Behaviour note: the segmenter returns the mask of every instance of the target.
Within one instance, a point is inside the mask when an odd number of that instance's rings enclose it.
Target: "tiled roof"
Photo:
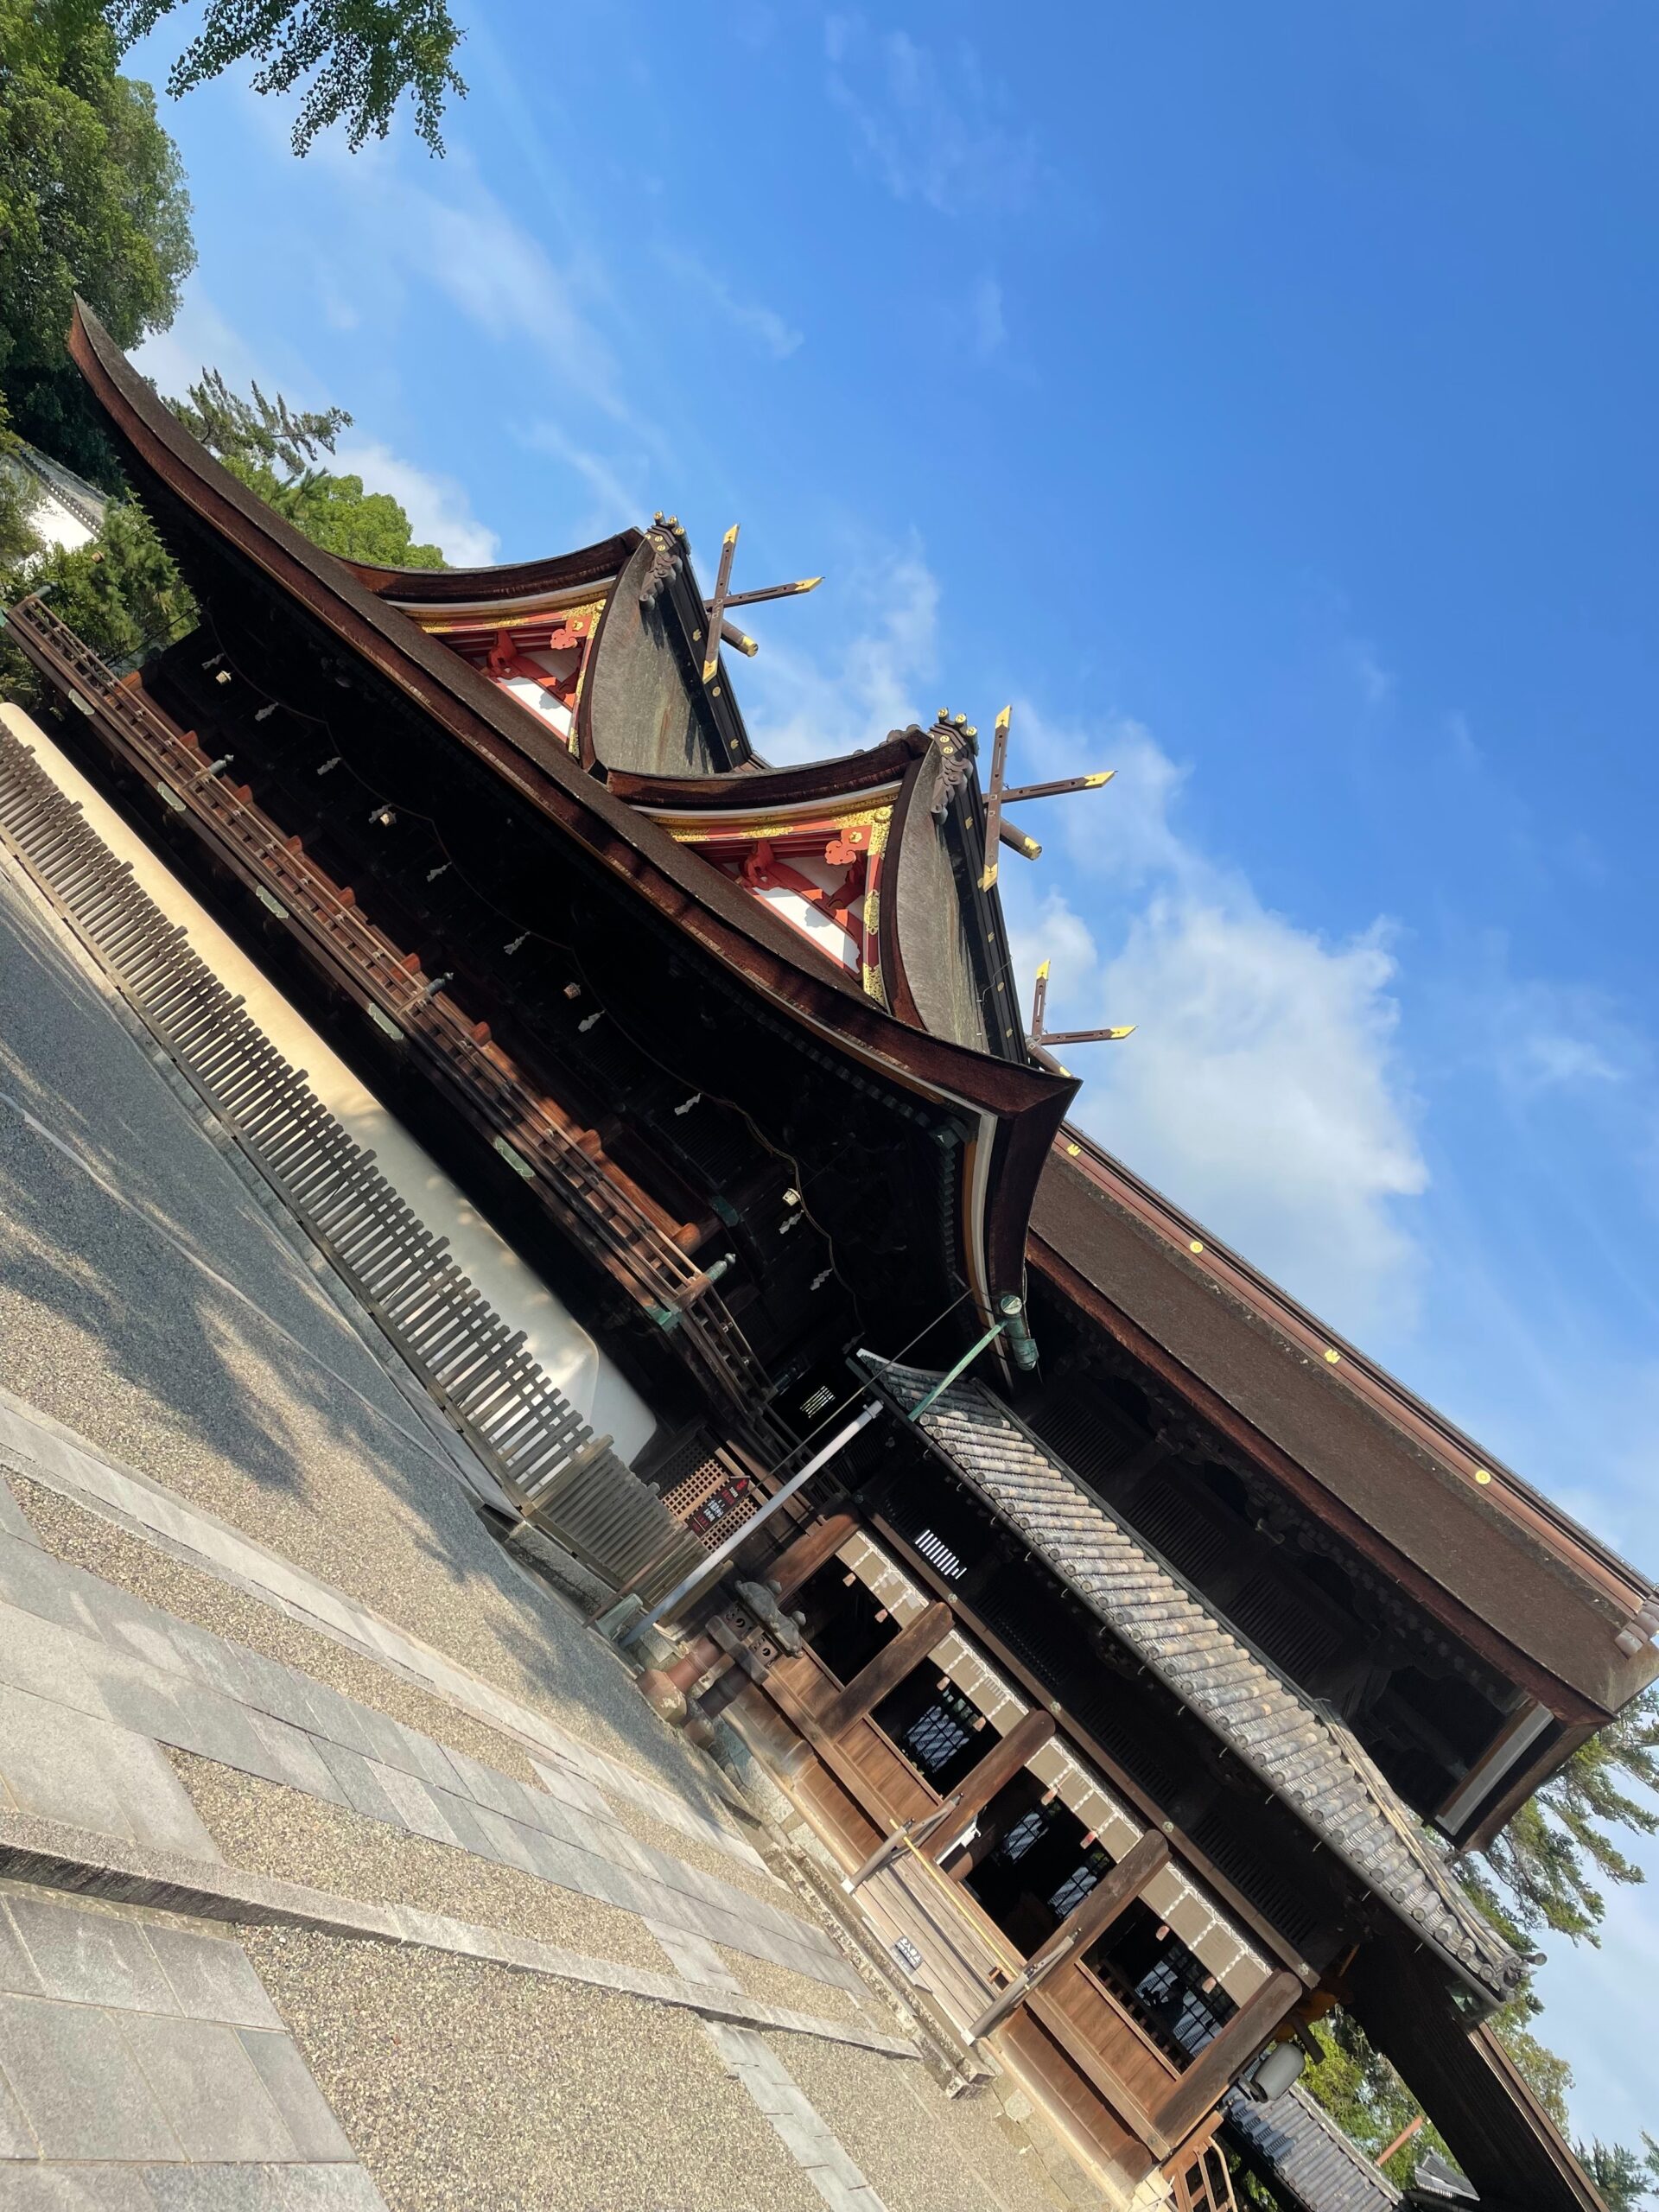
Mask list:
[[[1276,2194],[1306,2212],[1389,2212],[1402,2202],[1401,2192],[1298,2084],[1265,2103],[1253,2103],[1240,2090],[1230,2093],[1224,2104],[1228,2128],[1272,2174]]]
[[[1048,1448],[979,1383],[962,1379],[945,1389],[919,1417],[919,1428],[1003,1519],[1013,1524],[1102,1620],[1409,1926],[1490,1996],[1503,2001],[1523,1979],[1522,1962],[1468,1897],[1351,1732],[1313,1701],[1254,1649],[1134,1531],[1115,1520]],[[907,1414],[933,1390],[938,1377],[865,1354],[885,1393]]]

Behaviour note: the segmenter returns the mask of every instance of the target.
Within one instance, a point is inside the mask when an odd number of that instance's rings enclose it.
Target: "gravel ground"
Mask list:
[[[0,1087],[50,1128],[61,1151],[0,1106],[0,1326],[9,1389],[123,1461],[349,1593],[584,1738],[639,1765],[718,1819],[721,1802],[695,1754],[643,1706],[625,1669],[562,1600],[504,1557],[454,1477],[409,1433],[417,1417],[113,1015],[31,900],[0,873]]]
[[[950,2100],[919,2064],[893,2065],[874,2054],[800,2037],[772,2035],[766,2037],[800,2088],[893,2212],[1057,2212],[1065,2201],[1054,2193],[1035,2149],[1020,2150],[1020,2138],[988,2092]]]
[[[880,2016],[873,2002],[842,1986],[822,1982],[768,1961],[763,1961],[717,1944],[714,1946],[727,1970],[737,1980],[745,1994],[793,2009],[839,2019],[860,2015],[887,2034],[903,2032],[891,2015]]]
[[[632,1999],[540,1982],[486,1965],[286,1929],[252,1929],[243,1936],[250,1956],[391,2212],[822,2212],[821,2202],[740,2086],[730,2080],[696,2020]]]
[[[175,1616],[301,1670],[307,1675],[521,1782],[541,1787],[529,1758],[515,1740],[275,1608],[26,1478],[12,1477],[10,1483],[46,1550]]]
[[[408,1834],[352,1811],[185,1752],[168,1752],[204,1822],[229,1863],[239,1870],[276,1876],[365,1902],[405,1904],[619,1962],[664,1971],[663,1950],[635,1915],[457,1848]]]
[[[794,1911],[799,1907],[793,1891],[763,1867],[753,1866],[654,1818],[619,1793],[607,1797],[617,1823],[632,1838],[774,1906]]]

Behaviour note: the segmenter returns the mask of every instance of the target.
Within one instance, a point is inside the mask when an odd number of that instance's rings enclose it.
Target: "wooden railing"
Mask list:
[[[702,1553],[677,1521],[571,1405],[514,1331],[491,1306],[376,1167],[190,946],[16,739],[0,729],[0,842],[62,918],[187,1081],[224,1123],[462,1433],[513,1503],[616,1586],[631,1580],[650,1601],[672,1586]]]
[[[38,598],[28,598],[7,612],[8,632],[29,660],[174,811],[187,817],[213,849],[296,934],[386,1034],[405,1044],[569,1235],[676,1341],[713,1391],[770,1454],[788,1441],[768,1412],[769,1379],[705,1270],[677,1243],[664,1217],[609,1163],[591,1157],[580,1133],[438,983],[423,975],[419,955],[403,952],[358,909],[352,890],[337,886],[253,800],[249,786],[234,784],[203,758],[198,740],[160,711],[133,677],[123,681]]]

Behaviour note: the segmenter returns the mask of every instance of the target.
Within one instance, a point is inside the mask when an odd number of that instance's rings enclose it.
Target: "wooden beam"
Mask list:
[[[969,2030],[970,2044],[991,2031],[1063,1962],[1080,1956],[1141,1894],[1171,1858],[1167,1840],[1155,1830],[1148,1830],[1064,1919],[1024,1970]]]
[[[925,1854],[936,1860],[976,1815],[988,1805],[1055,1733],[1054,1718],[1041,1707],[1033,1707],[969,1771],[954,1792],[950,1820],[936,1829],[925,1846]]]
[[[773,1586],[780,1601],[793,1594],[823,1567],[861,1526],[857,1515],[843,1510],[818,1520],[799,1533],[772,1564],[761,1571],[761,1578]]]
[[[1080,1956],[1143,1891],[1168,1862],[1172,1853],[1167,1838],[1158,1830],[1149,1828],[1066,1916],[1031,1962],[1034,1979],[1039,1980],[1069,1952]]]
[[[998,714],[995,727],[993,750],[986,795],[985,846],[984,861],[980,888],[988,892],[996,882],[998,873],[997,850],[1000,836],[1001,797],[1006,772],[1011,708],[1007,706]]]
[[[1001,794],[1004,804],[1101,788],[1114,777],[1116,771],[1108,770],[1074,778],[1054,780],[1006,789]]]
[[[714,597],[707,605],[708,627],[707,653],[702,672],[702,679],[705,686],[710,684],[717,669],[719,649],[739,527],[734,524],[724,535]]]
[[[950,1605],[936,1600],[926,1606],[831,1700],[817,1719],[822,1734],[832,1739],[840,1738],[890,1694],[950,1630],[954,1618]]]
[[[724,602],[726,607],[741,607],[773,601],[809,592],[817,588],[823,579],[820,575],[778,585],[727,594]],[[705,611],[712,611],[713,601],[705,601]]]
[[[1272,1975],[1192,2061],[1154,2116],[1157,2127],[1171,2146],[1177,2146],[1192,2133],[1305,1993],[1296,1975],[1281,1971]]]

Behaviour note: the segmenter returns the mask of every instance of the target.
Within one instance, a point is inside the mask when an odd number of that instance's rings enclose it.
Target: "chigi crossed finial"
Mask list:
[[[823,581],[821,575],[733,594],[729,588],[740,525],[734,524],[724,535],[713,597],[704,602],[707,621],[707,652],[701,672],[705,687],[712,683],[717,670],[720,647],[723,643],[752,658],[758,651],[757,641],[726,620],[727,609],[798,595],[812,590]]]

